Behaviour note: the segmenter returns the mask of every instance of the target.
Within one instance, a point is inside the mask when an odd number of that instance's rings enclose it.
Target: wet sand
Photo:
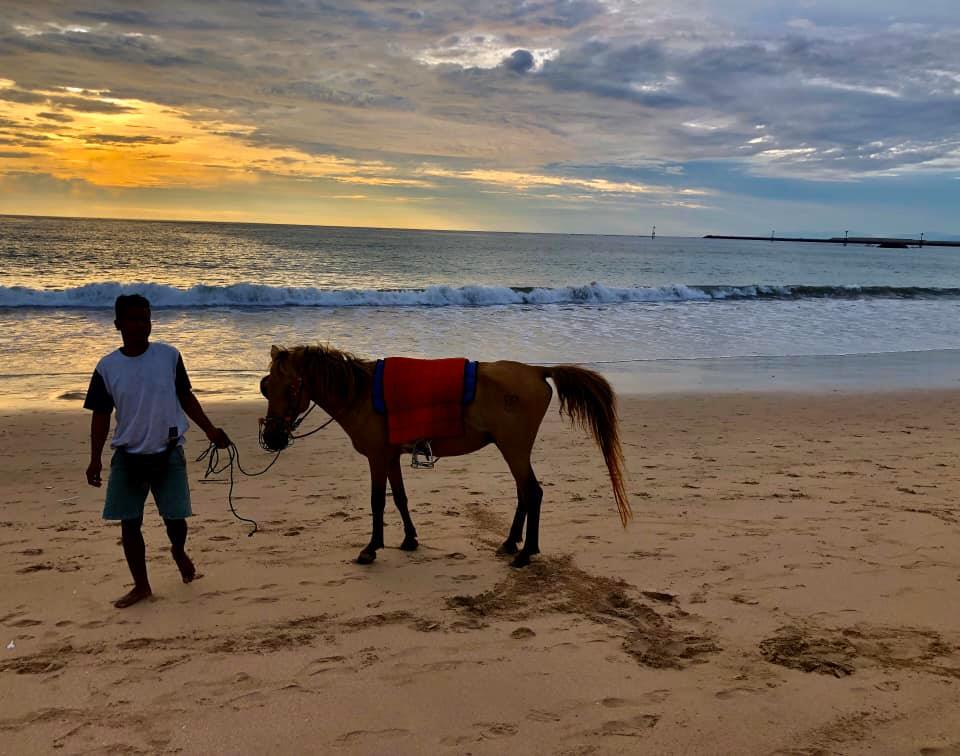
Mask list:
[[[404,470],[421,548],[402,553],[400,522],[388,499],[387,547],[369,568],[351,562],[369,536],[367,468],[337,426],[296,444],[265,477],[237,481],[234,504],[262,526],[254,537],[228,513],[225,481],[202,482],[203,464],[190,465],[195,510],[188,548],[204,577],[187,586],[181,583],[151,502],[145,528],[154,598],[121,612],[110,605],[129,585],[116,527],[99,520],[103,492],[84,485],[89,418],[79,410],[6,413],[0,431],[0,702],[0,752],[301,753],[851,753],[960,753],[960,507],[957,503],[960,391],[913,391],[897,393],[673,395],[623,398],[621,413],[635,519],[622,531],[599,453],[587,437],[549,413],[533,458],[545,492],[540,557],[527,570],[513,571],[493,551],[505,535],[514,506],[514,484],[495,449],[440,462],[434,471]],[[238,441],[247,469],[259,469],[271,458],[255,447],[255,419],[263,404],[207,403],[208,413]],[[188,459],[203,451],[199,435],[192,430]]]

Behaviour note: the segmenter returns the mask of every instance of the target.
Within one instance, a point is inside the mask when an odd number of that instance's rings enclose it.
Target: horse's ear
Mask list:
[[[275,359],[280,354],[282,350],[276,345],[272,345],[270,355],[271,353],[271,360]]]

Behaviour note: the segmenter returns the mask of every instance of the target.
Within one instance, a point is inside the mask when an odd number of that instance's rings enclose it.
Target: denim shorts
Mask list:
[[[166,519],[182,519],[192,515],[185,456],[182,446],[177,448],[168,455],[165,463],[149,480],[137,473],[137,467],[124,450],[118,448],[111,459],[103,516],[107,520],[120,520],[137,519],[143,516],[145,503],[148,493],[152,492],[161,516]]]

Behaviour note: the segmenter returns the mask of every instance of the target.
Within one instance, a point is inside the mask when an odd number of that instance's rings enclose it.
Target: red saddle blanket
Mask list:
[[[459,358],[430,360],[393,357],[384,360],[383,393],[387,414],[389,443],[402,444],[422,439],[433,439],[463,435],[464,430],[463,415],[464,383],[467,360]]]

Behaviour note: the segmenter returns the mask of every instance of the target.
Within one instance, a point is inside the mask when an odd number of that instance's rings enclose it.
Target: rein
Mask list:
[[[282,450],[276,452],[274,457],[264,469],[258,472],[248,472],[242,467],[239,450],[232,441],[227,448],[228,461],[220,467],[220,449],[212,441],[207,449],[196,458],[197,463],[207,458],[207,469],[204,475],[204,480],[213,475],[218,475],[229,469],[228,503],[233,516],[241,521],[251,523],[254,528],[246,535],[251,536],[259,530],[258,523],[253,519],[241,516],[236,510],[233,503],[234,471],[234,466],[246,477],[255,477],[265,474],[278,460]],[[334,421],[333,416],[323,424],[311,431],[299,435],[289,434],[290,440],[308,437],[324,429]],[[313,402],[305,414],[290,424],[290,431],[296,430],[317,405]],[[258,442],[265,451],[271,451],[266,445],[263,438],[263,429],[267,418],[261,418],[259,422]]]

